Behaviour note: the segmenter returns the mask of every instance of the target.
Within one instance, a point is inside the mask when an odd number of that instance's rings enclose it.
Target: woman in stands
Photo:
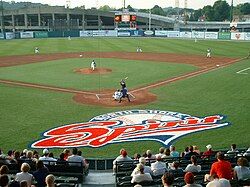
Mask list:
[[[46,186],[49,187],[55,187],[56,186],[55,183],[55,179],[54,175],[51,174],[47,176],[45,180]]]
[[[201,166],[197,164],[197,157],[194,155],[192,155],[190,161],[191,159],[191,164],[188,164],[184,171],[184,172],[188,172],[197,173],[201,171]]]
[[[246,158],[242,157],[240,157],[237,161],[238,166],[235,166],[234,171],[234,178],[239,180],[250,179],[250,171],[248,161]]]
[[[161,180],[162,178],[162,183],[163,187],[172,187],[174,182],[174,175],[172,174],[173,173],[167,172],[162,176]]]
[[[144,173],[144,166],[142,164],[138,164],[137,167],[140,172],[139,174],[134,175],[131,181],[132,184],[137,183],[139,183],[149,181],[149,182],[152,181],[153,181],[153,180],[150,174],[148,173]]]
[[[26,180],[28,182],[28,186],[31,186],[33,179],[33,175],[29,173],[30,167],[28,163],[23,163],[21,166],[21,172],[17,173],[15,179],[16,181],[20,182],[24,180]]]

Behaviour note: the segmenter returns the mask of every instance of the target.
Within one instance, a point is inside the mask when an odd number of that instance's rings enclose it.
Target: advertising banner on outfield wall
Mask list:
[[[232,32],[231,35],[231,39],[234,40],[244,40],[245,38],[245,33],[241,32],[242,33],[238,32]]]
[[[156,30],[155,32],[155,36],[156,36],[165,37],[163,36],[167,37],[167,35],[168,31],[160,30]]]
[[[216,32],[205,32],[205,39],[218,39],[218,33]]]
[[[191,38],[192,37],[192,33],[190,32],[180,32],[180,37],[183,38]]]
[[[11,32],[7,32],[5,33],[6,39],[15,39],[15,33]]]
[[[118,33],[117,33],[119,37],[129,37],[131,35],[130,31],[118,31]]]
[[[93,35],[93,31],[80,31],[80,37],[92,37]]]
[[[203,39],[205,38],[205,32],[193,31],[192,34],[192,38]]]
[[[231,33],[227,32],[219,32],[218,35],[218,39],[225,40],[230,40],[231,38]]]
[[[250,32],[246,33],[245,34],[245,40],[250,40]]]
[[[2,33],[0,33],[0,39],[4,39],[4,34]]]
[[[20,37],[23,38],[33,38],[33,32],[20,32]]]
[[[37,38],[48,38],[48,32],[34,32],[34,37]]]
[[[167,33],[167,37],[172,38],[179,38],[180,36],[180,32],[178,31],[168,31]]]
[[[154,36],[155,32],[154,34],[154,31],[150,30],[146,30],[145,32],[144,30],[144,36],[145,36],[149,37]]]
[[[131,30],[130,33],[131,31],[131,36],[134,37],[139,37],[144,35],[142,34],[144,34],[142,30]]]

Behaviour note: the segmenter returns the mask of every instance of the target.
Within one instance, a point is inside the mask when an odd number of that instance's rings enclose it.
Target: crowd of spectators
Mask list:
[[[44,187],[46,186],[51,187],[55,187],[55,176],[49,174],[48,165],[63,165],[76,166],[83,167],[86,171],[88,168],[88,164],[86,160],[82,155],[82,152],[76,148],[73,148],[72,151],[65,149],[60,155],[58,159],[54,157],[53,153],[46,149],[41,152],[43,153],[40,157],[39,154],[36,150],[32,151],[25,149],[20,153],[19,151],[9,151],[6,155],[0,149],[0,165],[1,163],[0,172],[0,186],[21,187],[30,187],[35,184],[36,187]],[[7,167],[12,164],[20,165],[20,172],[17,172],[14,176],[9,174],[9,168]],[[31,173],[30,171],[31,167],[36,168],[36,170]]]
[[[138,183],[144,181],[151,181],[156,176],[160,176],[162,180],[162,186],[170,186],[173,184],[175,176],[182,176],[186,184],[185,186],[194,187],[198,187],[202,185],[195,183],[195,177],[201,173],[203,177],[202,179],[204,184],[209,187],[220,187],[224,187],[230,186],[230,181],[235,180],[250,180],[250,175],[249,160],[244,157],[250,156],[250,148],[245,151],[246,152],[241,152],[237,149],[235,144],[232,144],[230,150],[222,152],[220,151],[214,151],[211,144],[206,146],[207,151],[201,152],[197,146],[191,146],[187,147],[184,151],[180,153],[176,150],[175,146],[171,146],[168,148],[161,147],[158,153],[155,154],[150,150],[145,151],[145,153],[141,154],[136,153],[136,158],[129,157],[127,151],[124,149],[122,149],[119,156],[113,161],[114,167],[114,172],[115,172],[117,161],[128,161],[139,160],[139,162],[134,170],[133,170],[131,175],[132,177],[131,183]],[[204,171],[203,165],[197,163],[202,160],[207,160],[211,161],[208,169]],[[165,159],[167,158],[178,158],[184,161],[181,168],[180,165],[180,161],[176,160],[172,162],[168,161],[172,159]],[[237,158],[237,163],[233,163],[230,158]],[[184,162],[187,165],[183,165]],[[148,177],[151,175],[152,178]],[[208,172],[203,174],[203,172]]]

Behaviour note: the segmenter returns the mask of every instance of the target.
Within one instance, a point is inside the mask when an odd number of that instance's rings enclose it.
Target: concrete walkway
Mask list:
[[[112,171],[96,171],[90,170],[88,176],[86,176],[85,180],[81,186],[84,187],[95,187],[93,186],[100,187],[115,187],[115,176],[114,176]]]

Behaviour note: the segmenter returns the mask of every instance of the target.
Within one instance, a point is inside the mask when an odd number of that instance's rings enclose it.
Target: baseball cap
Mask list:
[[[212,147],[211,143],[210,145],[209,143],[206,147],[207,149],[211,149]]]
[[[43,152],[43,154],[48,154],[49,152],[49,150],[48,149],[44,149]]]

